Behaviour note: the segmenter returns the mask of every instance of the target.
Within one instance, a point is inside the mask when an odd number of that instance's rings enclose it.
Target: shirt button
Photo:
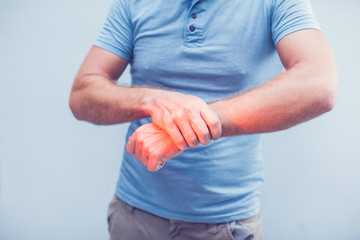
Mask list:
[[[192,13],[191,17],[194,19],[198,18],[196,17],[198,16],[194,13]]]
[[[189,29],[192,33],[193,32],[195,31],[195,27],[194,26],[190,26]]]

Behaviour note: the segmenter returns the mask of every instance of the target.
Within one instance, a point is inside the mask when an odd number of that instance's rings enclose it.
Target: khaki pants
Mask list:
[[[262,240],[262,230],[260,213],[253,217],[247,219],[226,223],[193,223],[167,219],[149,213],[131,206],[124,202],[115,195],[109,206],[108,214],[108,218],[110,237],[111,240]]]

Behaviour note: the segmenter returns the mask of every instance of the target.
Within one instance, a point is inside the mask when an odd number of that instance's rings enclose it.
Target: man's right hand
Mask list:
[[[149,95],[145,97],[145,107],[152,118],[154,124],[165,131],[171,138],[177,147],[179,149],[183,151],[189,147],[197,147],[200,142],[205,145],[210,143],[211,139],[215,140],[221,137],[222,131],[220,120],[211,108],[207,104],[205,101],[198,97],[175,92],[158,89],[149,89]]]
[[[128,143],[126,147],[127,152],[133,155],[146,166],[149,171],[156,171],[163,167],[164,164],[169,160],[179,155],[182,151],[177,148],[172,140],[166,132],[158,127],[154,123],[149,123],[141,126],[137,129],[129,139]]]

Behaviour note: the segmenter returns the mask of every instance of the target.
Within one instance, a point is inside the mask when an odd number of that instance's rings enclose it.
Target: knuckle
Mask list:
[[[176,122],[180,121],[184,119],[185,115],[184,111],[176,110],[178,111],[175,111],[172,117],[172,120]]]
[[[140,138],[139,137],[136,141],[137,146],[143,148],[145,144],[145,143],[144,139]]]
[[[151,162],[156,162],[159,157],[159,153],[157,152],[151,152],[149,155],[149,160],[151,160]]]
[[[187,112],[191,112],[189,113],[193,112],[194,108],[194,102],[192,102],[190,101],[189,103],[184,105],[183,108],[184,111]]]
[[[196,106],[200,107],[202,109],[207,109],[208,107],[207,103],[206,103],[203,99],[199,98],[195,101],[196,105]]]

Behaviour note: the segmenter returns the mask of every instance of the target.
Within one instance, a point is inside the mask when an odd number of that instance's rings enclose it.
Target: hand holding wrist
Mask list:
[[[221,136],[221,127],[220,120],[211,108],[202,99],[195,96],[169,91],[158,89],[149,89],[143,100],[144,109],[148,115],[152,117],[153,123],[157,126],[166,131],[177,147],[182,150],[186,150],[189,146],[194,147],[198,146],[199,142],[205,145],[210,143],[211,139],[216,140]]]

